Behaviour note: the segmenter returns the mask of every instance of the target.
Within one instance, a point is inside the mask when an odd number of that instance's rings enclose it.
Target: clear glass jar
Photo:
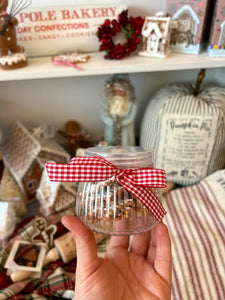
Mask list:
[[[118,183],[114,178],[107,179],[109,180],[98,182],[85,182],[79,183],[76,204],[76,214],[84,224],[92,230],[98,232],[111,235],[131,235],[147,231],[157,224],[158,222],[153,215],[140,200],[139,200]],[[103,147],[97,147],[87,148],[85,151],[85,156],[99,156],[104,158],[112,163],[121,169],[152,167],[153,165],[153,151],[150,150],[146,151],[139,147],[101,146]],[[161,189],[151,188],[157,197],[161,200]]]

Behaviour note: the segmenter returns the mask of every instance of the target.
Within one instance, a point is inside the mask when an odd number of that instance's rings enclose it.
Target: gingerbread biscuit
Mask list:
[[[34,228],[34,232],[32,236],[31,237],[31,241],[34,242],[42,242],[48,245],[48,246],[50,249],[53,245],[53,237],[57,229],[56,225],[53,225],[47,226],[47,222],[45,218],[41,217],[39,217],[34,219],[33,224]]]
[[[73,52],[75,53],[63,54],[57,56],[53,56],[52,59],[52,64],[65,65],[74,67],[79,70],[81,69],[76,65],[79,63],[85,63],[88,61],[89,57],[89,55],[82,54],[78,52]]]

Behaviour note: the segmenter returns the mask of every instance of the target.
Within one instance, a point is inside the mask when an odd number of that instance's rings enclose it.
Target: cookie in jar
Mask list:
[[[87,227],[94,231],[110,235],[131,235],[147,231],[156,225],[163,218],[166,213],[161,203],[161,188],[166,187],[166,180],[165,171],[153,168],[153,151],[145,151],[140,147],[103,146],[99,147],[93,147],[85,149],[85,157],[74,157],[68,165],[47,163],[46,167],[51,181],[78,181],[79,183],[76,201],[76,214]]]

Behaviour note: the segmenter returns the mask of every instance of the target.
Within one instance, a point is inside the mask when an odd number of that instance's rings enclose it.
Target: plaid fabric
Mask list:
[[[38,300],[45,299],[52,300],[57,298],[48,297],[47,299],[46,297],[35,294],[31,294],[27,295],[17,295],[6,299],[11,300],[31,300],[33,299]]]
[[[56,299],[73,299],[74,295],[75,283],[76,259],[66,264],[60,259],[54,262],[52,262],[43,268],[41,278],[35,279],[30,279],[15,283],[12,282],[10,277],[6,275],[6,270],[4,266],[12,246],[15,241],[18,240],[30,241],[33,231],[33,221],[34,217],[30,217],[20,223],[7,244],[0,252],[0,300],[10,299],[11,300],[16,300],[49,299],[47,300]],[[47,219],[48,225],[53,224],[57,224],[57,231],[54,237],[55,239],[68,231],[61,223],[62,211],[58,214],[49,216]],[[105,243],[102,239],[98,244],[99,244],[101,255],[106,248],[101,246]]]
[[[40,279],[30,279],[19,282],[13,283],[10,277],[6,275],[6,271],[4,266],[12,246],[16,240],[30,241],[33,231],[33,216],[28,222],[24,221],[18,227],[5,247],[5,248],[0,251],[0,300],[9,299],[9,300],[42,299],[72,299],[74,294],[75,282],[76,259],[68,264],[64,264],[61,260],[49,264],[44,268]],[[50,216],[48,220],[48,224],[52,224],[55,220],[57,222],[62,219],[60,215]],[[68,230],[59,223],[55,225],[60,229],[56,232],[63,234]]]
[[[118,167],[101,157],[76,157],[71,160],[70,164],[64,164],[46,163],[46,166],[50,180],[58,182],[88,182],[105,181],[113,177],[128,191],[140,200],[152,213],[155,218],[159,221],[165,216],[166,212],[159,200],[149,187],[158,188],[166,187],[166,179],[165,170],[150,168],[126,169],[119,169]]]

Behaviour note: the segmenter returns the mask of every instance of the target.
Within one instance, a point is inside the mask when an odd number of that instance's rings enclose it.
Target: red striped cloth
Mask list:
[[[165,207],[168,213],[164,220],[168,227],[170,232],[172,242],[173,264],[173,273],[172,296],[171,300],[225,300],[225,170],[221,170],[209,176],[196,185],[184,188],[176,189],[166,194],[164,198]]]

